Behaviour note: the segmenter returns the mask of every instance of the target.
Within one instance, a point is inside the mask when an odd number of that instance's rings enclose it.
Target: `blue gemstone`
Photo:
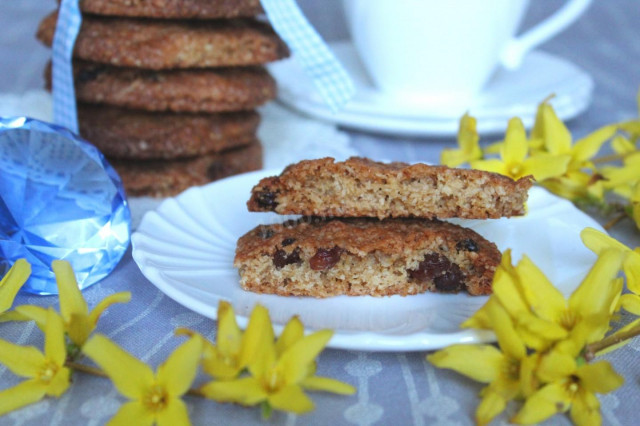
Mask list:
[[[0,273],[20,258],[25,258],[32,264],[32,274],[22,291],[37,294],[57,294],[57,289],[51,267],[52,260],[61,259],[68,260],[74,269],[80,288],[83,289],[99,281],[111,272],[127,250],[130,239],[130,213],[124,190],[120,178],[98,150],[69,131],[60,127],[29,118],[0,118]]]

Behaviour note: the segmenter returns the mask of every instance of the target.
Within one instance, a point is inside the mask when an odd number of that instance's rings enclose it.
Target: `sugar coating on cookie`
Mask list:
[[[102,104],[149,111],[200,112],[219,112],[252,110],[272,99],[276,96],[276,82],[263,67],[237,67],[214,69],[173,70],[157,71],[115,67],[83,61],[74,61],[74,80],[77,99],[82,102]],[[48,87],[51,87],[51,68],[50,63],[46,71]]]
[[[382,221],[370,218],[328,219],[308,217],[282,224],[260,225],[241,237],[238,241],[234,263],[241,276],[240,283],[243,289],[254,292],[291,296],[308,296],[321,298],[339,295],[370,295],[374,296],[409,295],[430,291],[448,293],[467,292],[472,295],[490,294],[492,278],[502,256],[496,246],[471,229],[438,220],[412,219],[388,219]]]
[[[355,157],[339,163],[332,158],[302,161],[287,167],[280,175],[262,179],[252,190],[250,199],[247,204],[250,211],[272,211],[282,214],[296,214],[328,217],[376,217],[380,219],[398,217],[486,219],[521,215],[525,213],[525,203],[534,180],[529,176],[515,181],[508,177],[485,171],[434,166],[424,164],[382,163]]]
[[[90,14],[120,16],[127,16],[157,18],[179,18],[202,19],[245,17],[255,16],[263,12],[259,0],[81,0],[79,4],[82,12]]]
[[[251,19],[192,21],[95,17],[85,16],[74,46],[74,57],[80,59],[117,66],[122,66],[156,70],[169,69],[261,65],[289,56],[289,51],[286,45],[267,23]],[[40,24],[37,34],[38,39],[48,46],[52,46],[58,14],[54,13],[45,18]]]

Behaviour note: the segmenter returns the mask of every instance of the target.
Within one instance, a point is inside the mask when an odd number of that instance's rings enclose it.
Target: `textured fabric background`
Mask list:
[[[318,365],[319,374],[335,377],[357,386],[360,392],[353,397],[343,397],[317,393],[311,395],[317,407],[313,413],[300,417],[276,412],[270,424],[293,425],[356,424],[471,425],[481,386],[454,373],[435,369],[423,360],[426,353],[376,353],[327,349],[321,356]],[[596,84],[593,102],[587,112],[567,123],[574,135],[579,137],[603,124],[637,116],[636,95],[640,82],[640,7],[637,0],[596,0],[581,20],[541,48],[571,61],[591,74]],[[161,293],[143,277],[128,253],[111,276],[86,291],[85,295],[91,306],[108,294],[124,290],[131,290],[134,298],[130,304],[111,307],[100,322],[99,329],[137,356],[156,367],[181,340],[173,337],[174,327],[187,326],[213,337],[215,323],[182,307]],[[0,93],[22,93],[27,90],[41,87],[42,70],[49,54],[33,37],[38,21],[54,6],[54,2],[38,0],[4,1],[0,15]],[[101,425],[116,411],[123,400],[106,380],[79,375],[73,387],[59,400],[50,399],[0,418],[0,425]],[[601,398],[604,425],[629,425],[637,423],[637,408],[640,404],[640,338],[606,358],[627,378],[623,388]],[[361,154],[374,158],[392,158],[396,160],[437,162],[440,149],[453,143],[451,139],[406,139],[349,131],[353,147]],[[190,415],[194,424],[235,425],[260,424],[260,411],[189,398]],[[326,38],[333,40],[345,37],[346,33],[338,1],[298,0],[308,17]],[[41,345],[41,333],[31,324],[1,324],[0,337],[19,343]],[[525,26],[537,20],[562,2],[557,0],[533,1]],[[640,245],[638,234],[631,226],[623,225],[615,229],[613,235],[634,247]],[[16,302],[56,306],[56,298],[20,296]],[[11,386],[19,380],[0,366],[0,390]],[[569,424],[565,417],[557,416],[546,424]],[[505,424],[512,410],[494,423]]]

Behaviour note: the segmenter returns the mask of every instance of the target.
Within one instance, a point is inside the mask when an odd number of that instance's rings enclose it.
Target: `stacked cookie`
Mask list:
[[[524,178],[517,181],[494,173],[421,164],[381,163],[361,158],[352,158],[344,162],[336,162],[331,158],[304,161],[287,167],[281,175],[262,179],[254,188],[247,204],[250,211],[305,215],[301,219],[273,225],[261,225],[239,238],[234,264],[240,271],[242,288],[250,291],[290,296],[328,297],[338,295],[409,295],[427,291],[446,292],[465,291],[472,295],[490,294],[494,272],[502,257],[496,246],[472,230],[438,219],[449,218],[484,219],[522,215],[532,179]]]
[[[259,169],[262,164],[262,149],[256,135],[260,117],[255,108],[276,97],[276,84],[263,65],[288,56],[288,48],[268,24],[258,18],[262,10],[258,0],[81,0],[83,22],[74,47],[74,80],[78,105],[79,133],[101,150],[120,174],[129,195],[171,196],[187,188],[238,173]],[[55,11],[41,22],[37,36],[45,45],[52,46],[57,18]]]

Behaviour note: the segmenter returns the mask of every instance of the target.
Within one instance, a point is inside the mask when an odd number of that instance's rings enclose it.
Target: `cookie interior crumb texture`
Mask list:
[[[369,295],[378,296],[418,294],[427,291],[454,293],[465,291],[472,295],[489,294],[495,269],[500,261],[501,255],[496,246],[472,230],[443,221],[418,219],[388,219],[383,221],[363,218],[339,219],[303,218],[297,222],[290,221],[283,224],[258,226],[239,239],[234,264],[240,271],[242,289],[260,293],[268,293],[286,296],[309,296],[322,298],[338,295]]]
[[[380,219],[394,217],[451,218],[481,219],[507,217],[524,214],[528,191],[534,180],[529,176],[516,181],[498,174],[476,170],[449,168],[445,166],[432,166],[424,164],[381,163],[362,158],[351,158],[344,162],[335,162],[332,157],[315,160],[307,160],[288,166],[281,175],[262,179],[253,189],[248,205],[249,211],[274,211],[280,214],[293,214],[341,217],[376,217]]]

